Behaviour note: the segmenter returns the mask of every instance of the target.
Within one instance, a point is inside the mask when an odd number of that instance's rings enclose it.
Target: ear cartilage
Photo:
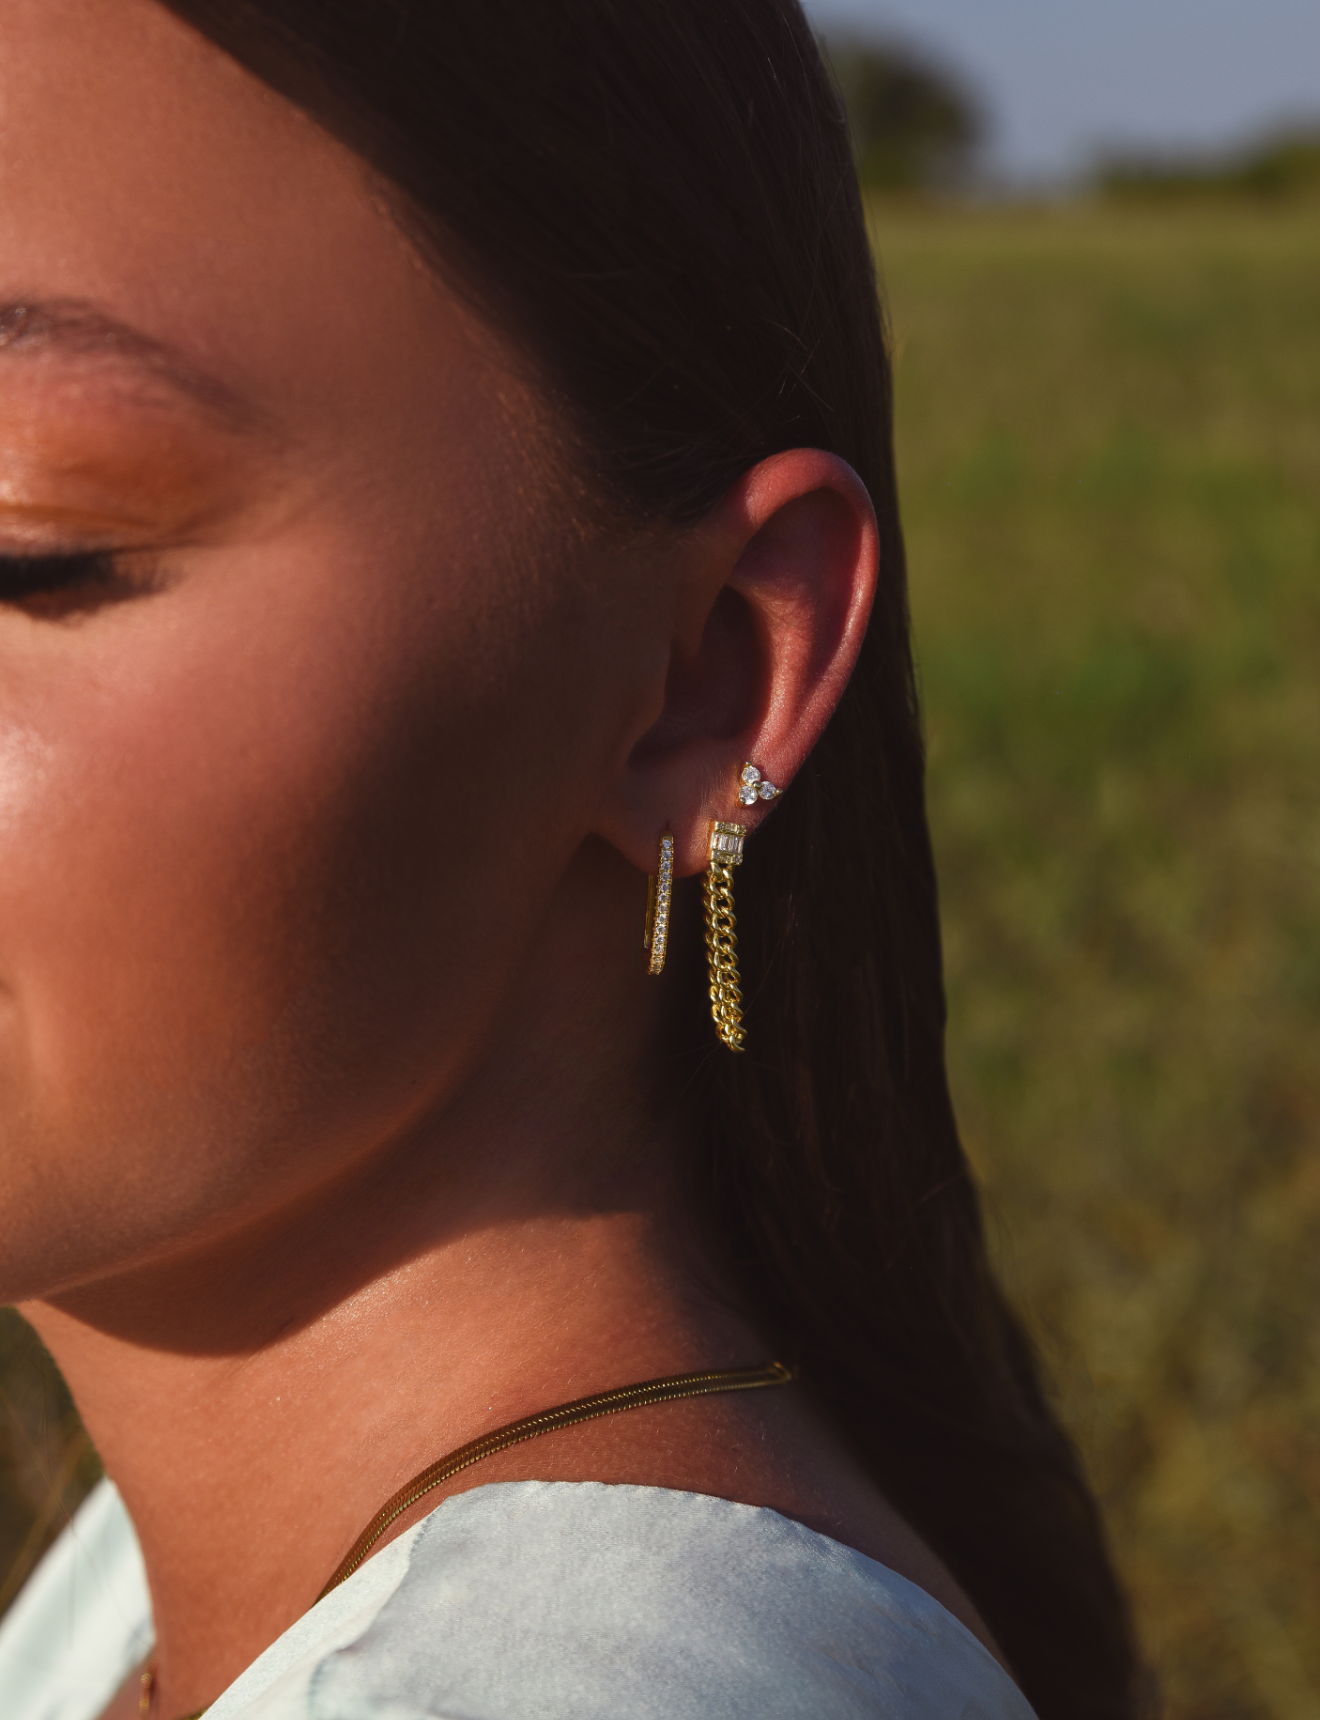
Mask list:
[[[738,791],[738,801],[745,806],[751,806],[760,801],[771,801],[779,797],[783,791],[764,777],[759,769],[749,761],[745,763],[740,774],[740,785]]]

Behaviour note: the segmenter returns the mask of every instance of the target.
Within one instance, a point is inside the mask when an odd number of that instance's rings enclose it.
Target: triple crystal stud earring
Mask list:
[[[655,976],[662,972],[666,956],[668,928],[672,891],[674,841],[673,834],[667,831],[661,835],[657,873],[648,877],[648,895],[643,946],[649,957],[648,973]]]
[[[740,774],[740,786],[738,792],[738,799],[743,806],[754,806],[758,800],[771,801],[779,797],[783,791],[764,777],[758,768],[748,760],[744,765]]]

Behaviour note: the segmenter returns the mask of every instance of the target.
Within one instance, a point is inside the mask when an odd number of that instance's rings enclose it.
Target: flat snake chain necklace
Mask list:
[[[759,1368],[715,1370],[667,1377],[609,1390],[530,1415],[470,1441],[428,1466],[389,1498],[364,1529],[316,1598],[320,1601],[355,1572],[387,1529],[426,1495],[463,1470],[514,1445],[592,1419],[660,1403],[706,1395],[786,1385],[796,1377],[796,1371],[776,1361]],[[140,1715],[150,1720],[156,1696],[156,1667],[154,1656],[141,1675]],[[205,1708],[181,1719],[200,1720]]]

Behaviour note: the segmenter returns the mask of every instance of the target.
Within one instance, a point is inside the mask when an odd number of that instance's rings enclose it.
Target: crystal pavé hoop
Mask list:
[[[674,844],[673,834],[667,831],[661,836],[657,873],[648,877],[648,895],[643,946],[649,957],[648,974],[659,975],[664,968],[672,891]]]

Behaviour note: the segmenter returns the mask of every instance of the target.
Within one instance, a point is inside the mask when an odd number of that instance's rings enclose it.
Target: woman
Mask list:
[[[1132,1648],[1091,1499],[989,1270],[944,1080],[939,952],[891,455],[888,369],[845,128],[795,0],[178,0],[0,0],[0,461],[4,1174],[0,1285],[50,1345],[111,1476],[20,1600],[0,1637],[0,1685],[66,1717],[489,1715],[1125,1715],[1133,1712]],[[426,1488],[405,1485],[452,1448],[555,1406],[674,1376],[680,1383],[573,1411]]]

